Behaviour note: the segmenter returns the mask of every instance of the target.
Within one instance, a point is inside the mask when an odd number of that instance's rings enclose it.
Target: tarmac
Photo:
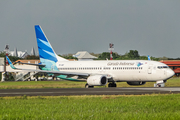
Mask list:
[[[116,87],[118,88],[62,88],[38,89],[0,89],[0,97],[7,96],[25,96],[23,95],[30,96],[59,96],[84,95],[137,95],[154,94],[176,94],[180,93],[180,87],[172,87],[154,88],[138,88],[134,87],[128,88],[120,88]]]

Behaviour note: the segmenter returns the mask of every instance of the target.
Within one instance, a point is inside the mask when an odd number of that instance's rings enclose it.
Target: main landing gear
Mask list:
[[[116,83],[114,82],[110,83],[109,82],[108,87],[117,87]],[[87,85],[89,84],[87,82],[85,85],[85,88],[94,88],[94,86]]]
[[[117,87],[116,83],[114,82],[110,83],[109,82],[108,87]]]
[[[94,88],[94,86],[89,86],[88,83],[86,83],[85,88]]]

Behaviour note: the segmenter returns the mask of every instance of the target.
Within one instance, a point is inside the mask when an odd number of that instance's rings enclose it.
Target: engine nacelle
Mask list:
[[[133,82],[127,82],[128,85],[143,85],[147,82],[140,82],[137,81]]]
[[[89,76],[87,79],[87,81],[88,85],[93,86],[102,86],[107,84],[108,80],[106,76],[100,75],[92,75],[94,76]]]

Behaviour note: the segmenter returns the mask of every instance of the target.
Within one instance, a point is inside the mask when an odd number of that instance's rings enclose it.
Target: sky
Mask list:
[[[52,46],[56,53],[61,55],[70,53],[74,54],[80,51],[86,51],[96,53],[109,52],[109,43],[114,43],[114,51],[121,55],[123,55],[130,50],[137,50],[140,55],[149,55],[155,57],[167,57],[176,58],[180,57],[180,13],[179,15],[180,7],[180,0],[0,0],[0,51],[4,50],[7,43],[12,52],[15,48],[20,51],[26,51],[30,54],[33,47],[37,53],[37,46],[34,28],[34,25],[40,25],[45,33]]]

